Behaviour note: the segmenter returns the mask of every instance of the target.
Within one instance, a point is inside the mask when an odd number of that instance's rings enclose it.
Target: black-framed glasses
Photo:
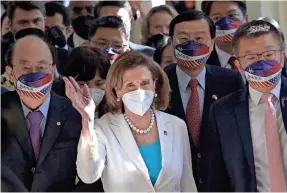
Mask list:
[[[103,50],[104,49],[111,47],[112,48],[117,51],[121,53],[127,45],[125,44],[115,43],[111,43],[107,41],[100,40],[96,41],[92,40],[89,40],[89,46],[98,48]]]
[[[270,51],[266,51],[259,54],[251,54],[243,56],[238,57],[238,59],[239,61],[243,59],[244,60],[244,64],[247,65],[251,64],[258,61],[261,57],[261,55],[263,59],[267,61],[274,60],[275,60],[277,55],[276,56],[277,52],[282,52],[282,50],[268,50]]]

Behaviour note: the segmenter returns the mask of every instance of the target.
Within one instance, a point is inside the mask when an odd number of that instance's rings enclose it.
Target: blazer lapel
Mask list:
[[[118,141],[121,146],[126,153],[130,160],[139,170],[142,174],[147,183],[151,185],[152,186],[147,168],[141,155],[136,142],[131,131],[129,126],[121,113],[117,115],[114,115],[109,117],[109,118],[113,119],[109,121],[111,129]]]
[[[281,88],[280,95],[280,99],[282,115],[285,128],[285,129],[287,133],[287,78],[286,78],[282,76]]]
[[[170,108],[169,106],[166,112],[170,114],[176,115],[178,117],[182,119],[186,122],[186,117],[180,93],[178,80],[176,72],[176,64],[169,72],[170,74],[168,75],[169,77],[170,86],[172,91],[171,93]]]
[[[30,138],[26,120],[24,116],[23,110],[21,104],[20,99],[16,91],[14,92],[9,92],[4,95],[2,95],[2,99],[3,101],[7,101],[7,105],[2,103],[2,117],[4,117],[7,122],[8,130],[10,130],[17,139],[21,147],[31,161],[36,161],[34,157],[33,150]],[[17,117],[17,121],[15,121],[15,117]]]
[[[51,93],[51,100],[48,112],[48,117],[46,123],[44,134],[42,141],[42,143],[40,149],[39,160],[38,158],[37,166],[39,166],[43,161],[54,144],[63,126],[65,121],[65,117],[62,112],[65,108],[65,106],[59,97],[53,93]]]
[[[163,114],[158,111],[155,111],[156,121],[157,119],[157,124],[159,135],[161,148],[162,160],[162,168],[157,180],[155,184],[155,186],[158,186],[162,181],[167,174],[166,173],[167,170],[170,170],[172,162],[173,144],[173,138],[174,134],[173,125],[170,121],[164,118]]]
[[[251,129],[249,115],[249,106],[248,91],[247,87],[243,93],[242,93],[240,97],[240,101],[237,105],[235,109],[236,118],[239,131],[242,143],[246,156],[252,178],[253,179],[255,179],[255,167],[254,162],[253,149],[251,133]]]
[[[208,136],[208,131],[205,130],[208,129],[208,125],[209,119],[208,121],[209,116],[209,112],[211,104],[217,100],[213,98],[213,94],[214,95],[217,97],[219,97],[218,93],[217,80],[218,79],[213,78],[211,71],[208,65],[206,65],[206,76],[205,91],[204,102],[203,113],[202,117],[200,135],[200,139],[204,139],[199,141],[199,147],[201,142],[206,143],[205,139],[201,137],[204,136],[206,132]]]

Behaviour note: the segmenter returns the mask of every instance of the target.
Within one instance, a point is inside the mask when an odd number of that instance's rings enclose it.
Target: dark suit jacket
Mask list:
[[[214,45],[213,51],[211,53],[209,58],[206,63],[209,64],[221,67],[221,62],[220,64],[219,58],[217,54],[215,46]]]
[[[45,130],[40,149],[38,161],[37,162],[34,156],[28,130],[19,97],[16,92],[7,92],[2,95],[1,112],[1,146],[2,154],[1,159],[2,163],[12,170],[12,171],[25,186],[28,191],[34,192],[39,191],[43,192],[50,191],[56,192],[61,191],[70,191],[75,187],[76,168],[77,146],[81,131],[81,119],[80,115],[72,106],[68,100],[52,92],[51,94],[51,98]]]
[[[1,164],[1,192],[28,192],[28,191],[23,183],[19,179],[11,169],[5,165]]]
[[[208,174],[206,169],[207,167],[207,162],[206,155],[208,143],[207,138],[209,134],[208,123],[210,105],[216,100],[211,97],[215,95],[220,98],[240,89],[243,88],[243,82],[240,74],[231,70],[219,67],[206,65],[206,79],[205,94],[203,114],[202,119],[200,133],[200,139],[197,147],[194,146],[191,136],[190,139],[193,164],[193,171],[196,184],[199,191],[206,191],[207,189],[206,183]],[[186,122],[186,117],[180,93],[178,82],[178,78],[176,72],[176,65],[174,64],[165,69],[169,79],[172,92],[171,95],[171,99],[169,107],[166,111],[168,113],[176,116],[182,119]]]
[[[248,88],[246,88],[238,91],[230,95],[219,100],[212,105],[210,112],[210,139],[212,139],[210,145],[210,156],[209,163],[210,161],[209,170],[210,168],[209,177],[209,190],[215,192],[222,191],[251,192],[256,192],[257,188],[255,170],[253,151],[249,113],[249,97]],[[287,133],[287,79],[283,77],[281,86],[280,99],[283,121]]]
[[[75,33],[73,33],[68,37],[67,42],[68,46],[72,48],[74,48],[73,35]]]
[[[129,46],[131,50],[131,51],[135,51],[143,53],[151,57],[153,57],[155,50],[154,48],[147,46],[139,44],[136,44],[132,42],[130,42]]]

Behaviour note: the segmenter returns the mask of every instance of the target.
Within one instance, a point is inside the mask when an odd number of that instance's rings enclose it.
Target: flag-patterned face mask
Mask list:
[[[15,86],[18,93],[31,98],[34,99],[40,99],[46,95],[51,90],[53,78],[52,80],[52,74],[48,73],[39,72],[35,72],[35,73],[26,74],[21,76],[17,79],[16,84]]]
[[[231,43],[234,35],[237,29],[242,25],[242,21],[236,18],[226,17],[224,17],[215,23],[216,27],[216,36],[215,40],[217,44],[222,44]]]
[[[103,50],[107,53],[107,54],[111,64],[115,63],[114,62],[120,54],[121,53],[116,50],[112,48],[107,48]]]
[[[206,63],[210,55],[210,50],[208,46],[202,43],[197,42],[193,40],[189,40],[181,44],[176,45],[175,48],[175,55],[177,62],[177,64],[187,68],[194,68],[202,64]]]
[[[246,78],[250,85],[251,86],[257,88],[268,88],[277,83],[281,76],[282,67],[281,66],[278,62],[274,60],[270,61],[262,60],[260,60],[250,65],[244,70]]]

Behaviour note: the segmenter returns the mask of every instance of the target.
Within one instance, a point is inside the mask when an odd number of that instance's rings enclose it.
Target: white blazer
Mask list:
[[[100,119],[96,120],[95,127],[93,134],[93,139],[89,143],[81,136],[78,147],[77,166],[78,175],[83,182],[90,184],[101,178],[105,192],[170,192],[192,192],[197,191],[193,175],[192,164],[189,140],[186,125],[183,120],[171,115],[159,111],[155,111],[155,115],[158,128],[161,147],[162,159],[162,168],[154,187],[150,180],[148,170],[142,157],[130,128],[122,114],[113,114],[109,113],[105,115]]]

